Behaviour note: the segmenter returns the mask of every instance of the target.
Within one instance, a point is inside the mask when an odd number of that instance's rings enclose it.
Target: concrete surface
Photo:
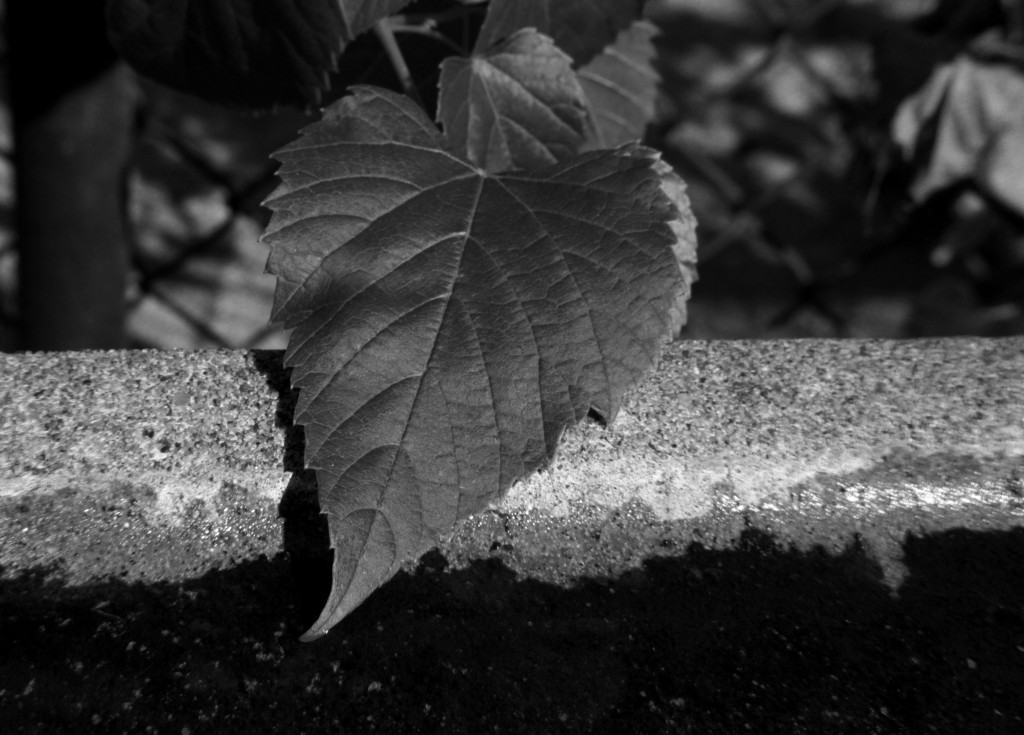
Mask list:
[[[396,577],[320,644],[294,644],[325,598],[329,561],[312,478],[300,468],[301,432],[290,425],[292,398],[276,352],[133,352],[0,355],[0,624],[16,652],[0,663],[0,713],[20,731],[203,731],[202,723],[235,732],[256,722],[267,732],[297,732],[341,723],[353,731],[539,732],[666,731],[733,732],[759,722],[762,732],[916,732],[917,721],[981,732],[1022,731],[1024,708],[1013,693],[1024,683],[1024,603],[1018,582],[1024,561],[1024,338],[917,341],[684,342],[670,347],[659,370],[632,393],[612,427],[589,424],[567,433],[551,470],[515,487],[495,510],[464,521],[422,562]],[[776,660],[795,655],[799,674],[747,670],[755,659]],[[993,650],[999,666],[977,683],[977,661]],[[972,709],[951,709],[951,691],[977,693]],[[967,587],[970,610],[959,610],[959,585]],[[504,709],[506,696],[519,697],[519,710]],[[865,675],[882,688],[861,691]],[[861,693],[833,704],[838,691]]]
[[[515,487],[494,513],[464,522],[442,548],[456,558],[487,552],[496,539],[516,549],[514,561],[545,578],[618,573],[656,549],[675,549],[695,538],[718,547],[728,546],[750,525],[770,530],[786,542],[842,548],[856,533],[898,583],[898,544],[907,530],[1008,527],[1024,521],[1024,338],[998,340],[876,341],[684,342],[670,347],[658,372],[636,390],[610,428],[590,424],[567,433],[551,470]],[[0,355],[4,378],[0,407],[0,565],[6,573],[46,567],[71,585],[115,576],[123,581],[184,579],[284,548],[287,507],[308,502],[315,489],[301,466],[301,432],[290,425],[291,397],[278,352],[142,352]],[[628,528],[631,552],[601,559],[603,549],[581,541],[620,527]],[[651,537],[654,528],[673,537],[672,544]],[[563,538],[569,556],[556,549]]]

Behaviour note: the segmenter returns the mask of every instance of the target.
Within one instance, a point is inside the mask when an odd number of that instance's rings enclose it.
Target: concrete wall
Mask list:
[[[779,543],[804,549],[817,545],[838,552],[852,544],[868,550],[893,586],[902,580],[901,545],[906,535],[949,528],[1004,529],[1024,524],[1024,338],[888,341],[683,342],[670,347],[659,370],[634,391],[611,428],[588,424],[568,433],[551,469],[515,487],[494,511],[463,522],[439,546],[453,567],[496,556],[518,573],[549,581],[618,575],[653,555],[679,555],[692,544],[727,549],[752,527],[771,533]],[[143,352],[0,355],[0,575],[40,574],[74,586],[111,578],[128,581],[184,580],[284,550],[295,556],[322,553],[326,543],[311,476],[301,470],[301,431],[291,425],[292,396],[277,352]]]

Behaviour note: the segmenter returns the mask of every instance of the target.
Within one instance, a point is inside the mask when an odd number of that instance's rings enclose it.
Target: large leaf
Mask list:
[[[654,116],[660,78],[653,65],[656,52],[653,41],[658,32],[653,24],[642,20],[634,23],[619,34],[615,41],[578,71],[578,77],[585,94],[589,116],[588,135],[583,150],[614,147],[643,137],[646,127]]]
[[[533,28],[553,39],[558,47],[568,53],[576,65],[584,64],[613,41],[619,32],[640,16],[644,0],[492,0],[476,43],[478,54],[523,28]]]
[[[477,165],[491,172],[539,167],[572,157],[584,141],[586,114],[584,93],[571,68],[571,60],[546,37],[531,29],[523,29],[484,53],[465,58],[452,56],[442,63],[438,117],[451,144]]]
[[[162,83],[221,104],[260,108],[282,105],[311,106],[319,103],[343,46],[377,22],[407,5],[411,0],[108,0],[107,19],[109,34],[117,50],[136,70]]]
[[[323,612],[305,638],[323,635],[408,560],[416,558],[458,519],[488,506],[517,480],[548,463],[563,429],[593,411],[609,420],[617,413],[624,392],[654,365],[691,272],[681,269],[673,252],[679,236],[692,236],[692,218],[673,197],[682,185],[651,150],[634,145],[586,154],[570,161],[527,172],[492,175],[453,153],[424,113],[405,98],[376,88],[361,87],[326,110],[324,118],[278,154],[282,184],[267,203],[274,212],[265,236],[272,249],[267,269],[279,277],[273,317],[293,330],[284,359],[300,392],[295,417],[306,429],[306,463],[315,469],[335,551],[333,589]]]

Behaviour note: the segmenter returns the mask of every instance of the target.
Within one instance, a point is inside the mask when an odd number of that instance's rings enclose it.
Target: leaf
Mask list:
[[[635,145],[591,153],[538,170],[492,175],[453,153],[423,112],[404,97],[372,87],[361,87],[326,109],[323,120],[306,128],[301,138],[279,152],[281,185],[266,204],[274,211],[264,239],[272,246],[267,270],[279,276],[273,318],[293,330],[284,360],[299,391],[295,420],[305,427],[307,465],[315,468],[335,554],[332,592],[323,612],[303,638],[322,636],[408,560],[416,559],[459,519],[493,503],[517,480],[547,464],[564,429],[593,411],[611,421],[625,391],[656,363],[680,294],[688,291],[692,274],[681,270],[672,250],[693,219],[679,210],[671,177],[655,151]]]
[[[584,64],[615,40],[617,34],[641,14],[644,0],[492,0],[475,46],[476,52],[483,52],[522,28],[532,28],[552,38],[557,46],[569,54],[575,64]]]
[[[925,86],[901,105],[893,121],[892,136],[907,160],[918,169],[910,192],[920,201],[938,191],[965,181],[974,181],[997,195],[1019,211],[1024,211],[1024,204],[1007,184],[1015,180],[1021,164],[1012,157],[993,155],[996,150],[1013,151],[1017,134],[1024,126],[1024,74],[1019,66],[1003,63],[989,63],[965,54],[936,71]]]
[[[998,132],[979,161],[975,176],[979,188],[1007,208],[1015,212],[1024,219],[1024,124]]]
[[[309,106],[318,104],[345,45],[381,19],[409,4],[408,0],[111,0],[107,4],[107,27],[114,47],[135,69],[161,83],[220,104],[264,109],[279,105]]]
[[[570,59],[547,38],[531,29],[523,29],[484,54],[475,54],[469,58],[451,57],[442,62],[438,116],[449,142],[472,162],[491,172],[533,168],[562,160],[576,153],[583,141],[586,116],[584,93],[570,66]]]
[[[582,150],[610,148],[641,138],[653,115],[660,78],[651,63],[655,53],[653,39],[658,30],[647,21],[638,21],[620,33],[614,42],[574,75],[568,58],[546,37],[529,28],[517,31],[503,42],[469,58],[447,58],[442,65],[438,119],[443,123],[449,142],[472,161],[493,173],[516,168],[527,169],[567,159]]]
[[[658,33],[657,27],[642,19],[621,32],[616,40],[577,73],[586,97],[589,114],[588,137],[583,149],[588,150],[611,147],[642,138],[647,125],[653,119],[660,78],[652,63],[656,54],[653,39]]]

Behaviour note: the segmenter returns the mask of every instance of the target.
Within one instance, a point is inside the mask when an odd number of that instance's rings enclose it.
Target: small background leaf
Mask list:
[[[438,116],[450,143],[475,164],[493,172],[515,169],[527,169],[550,164],[574,155],[583,143],[586,114],[583,90],[571,68],[571,60],[546,37],[531,29],[522,29],[483,54],[475,54],[469,58],[451,57],[442,63]]]
[[[657,52],[652,41],[659,31],[649,22],[642,20],[635,22],[619,34],[615,41],[578,71],[578,77],[585,94],[590,115],[587,141],[582,150],[608,148],[642,138],[647,125],[654,116],[660,78],[652,65]]]
[[[510,36],[516,31],[528,27],[552,38],[557,46],[570,55],[575,65],[584,64],[615,40],[618,33],[640,16],[644,0],[492,0],[476,43],[476,52],[484,52],[491,46]]]
[[[997,133],[983,155],[976,171],[976,180],[979,188],[1024,219],[1024,120],[1021,125],[1004,130]]]
[[[692,217],[680,210],[681,183],[652,150],[635,145],[590,153],[540,170],[491,175],[451,152],[437,129],[409,99],[375,88],[361,87],[326,110],[325,117],[279,153],[281,185],[267,204],[274,212],[265,236],[273,251],[267,268],[280,279],[273,318],[294,329],[285,357],[299,394],[295,419],[306,428],[306,464],[316,469],[322,510],[327,513],[335,555],[332,594],[306,639],[324,634],[409,559],[415,559],[459,518],[487,507],[519,479],[548,463],[563,429],[593,411],[611,421],[627,389],[655,364],[693,274],[683,272],[673,250],[692,252],[693,242],[679,248],[678,237],[692,237]]]
[[[1017,131],[1024,129],[1024,76],[1017,65],[1006,63],[992,63],[964,54],[949,64],[937,69],[924,88],[901,105],[893,122],[893,138],[917,170],[911,191],[915,198],[922,200],[936,192],[961,182],[973,180],[1020,212],[1024,212],[1024,201],[1015,200],[1014,186],[1006,186],[1016,179],[1021,166],[1017,158],[991,155],[996,150],[1010,152],[1016,149]]]
[[[139,72],[169,86],[221,104],[265,109],[277,105],[312,106],[319,104],[344,45],[382,19],[409,4],[408,0],[191,0],[110,0],[107,7],[107,27],[115,48]]]

